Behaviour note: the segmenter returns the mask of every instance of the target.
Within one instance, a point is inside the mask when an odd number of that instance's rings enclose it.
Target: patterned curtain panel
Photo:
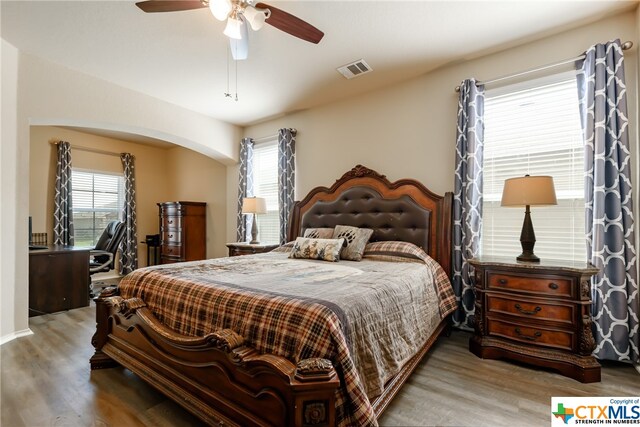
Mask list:
[[[467,261],[477,255],[479,250],[482,224],[482,179],[484,128],[483,116],[484,112],[484,86],[476,86],[476,81],[472,79],[463,81],[460,87],[457,121],[456,145],[455,184],[453,208],[454,219],[453,230],[453,267],[452,284],[460,305],[453,316],[454,325],[463,329],[473,328],[473,316],[475,309],[471,267]]]
[[[631,178],[626,93],[623,54],[619,39],[605,44],[597,44],[588,50],[582,63],[578,64],[578,91],[580,98],[581,119],[585,144],[585,191],[586,215],[587,252],[590,262],[600,269],[600,273],[592,278],[592,313],[596,343],[595,356],[602,359],[639,362],[639,323],[640,301],[638,297],[638,290],[631,190]]]
[[[136,216],[135,183],[134,156],[128,153],[121,153],[121,160],[124,168],[125,188],[125,201],[123,211],[123,220],[125,224],[125,230],[123,239],[121,244],[120,259],[120,266],[119,270],[121,274],[127,274],[138,268],[137,249],[137,225]]]
[[[295,138],[297,131],[294,129],[280,129],[278,133],[278,183],[279,205],[280,239],[280,244],[286,243],[286,239],[290,212],[294,203],[295,177]]]
[[[59,245],[74,245],[74,234],[72,204],[71,158],[70,143],[61,141],[57,145],[57,162],[55,188],[54,206],[54,244]]]
[[[242,206],[244,197],[253,197],[253,160],[254,140],[251,138],[245,138],[241,140],[240,152],[239,185],[238,189],[237,212],[237,242],[243,242],[248,241],[247,235],[247,231],[251,229],[252,215],[242,215]]]

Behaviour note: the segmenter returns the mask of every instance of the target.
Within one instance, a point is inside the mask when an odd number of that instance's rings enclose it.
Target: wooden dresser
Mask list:
[[[252,244],[244,242],[235,242],[231,243],[227,243],[226,245],[229,251],[229,256],[237,256],[254,254],[263,253],[269,252],[279,246],[278,244],[265,244],[261,243],[257,244]]]
[[[206,258],[206,203],[200,202],[193,202],[180,201],[174,202],[157,203],[159,207],[160,239],[160,264],[188,261],[201,260]]]
[[[82,307],[89,306],[89,248],[66,246],[58,246],[54,245],[44,249],[29,251],[29,316],[34,316]]]
[[[470,351],[482,358],[508,358],[535,365],[555,369],[564,375],[586,383],[600,381],[600,366],[592,354],[595,344],[591,329],[590,307],[591,303],[590,278],[599,271],[590,264],[560,261],[543,260],[539,263],[528,263],[518,262],[513,258],[482,257],[470,260],[470,264],[475,268],[474,281],[476,301],[475,306],[475,333],[469,343]]]

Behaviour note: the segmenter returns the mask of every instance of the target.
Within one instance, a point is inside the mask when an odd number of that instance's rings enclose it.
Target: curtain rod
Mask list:
[[[577,61],[585,58],[585,54],[569,59],[550,64],[535,68],[527,70],[513,74],[501,76],[484,82],[476,82],[479,84],[490,84],[504,80],[510,79],[537,72],[556,67]],[[621,46],[623,50],[627,50],[633,47],[633,42],[629,41],[625,41]],[[460,92],[460,86],[455,86],[455,92]]]
[[[271,135],[259,138],[252,138],[254,142],[254,144],[258,144],[268,142],[275,140],[277,140],[279,136],[279,134],[273,134],[275,135]],[[290,128],[291,131],[294,135],[297,134],[297,130],[294,128]]]
[[[122,153],[118,153],[104,150],[97,149],[86,147],[79,146],[70,144],[70,148],[82,151],[92,152],[93,153],[107,155],[120,157]],[[57,144],[61,141],[50,141],[50,143],[54,145],[59,145]]]
[[[279,134],[273,134],[275,135],[271,135],[259,138],[252,138],[254,142],[254,144],[258,144],[275,140],[277,141],[278,135]]]

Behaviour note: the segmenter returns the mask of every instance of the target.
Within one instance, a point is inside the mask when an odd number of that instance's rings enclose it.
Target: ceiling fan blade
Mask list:
[[[135,4],[143,11],[148,13],[161,12],[169,12],[198,9],[207,7],[206,4],[199,0],[150,0],[138,2]]]
[[[265,22],[280,30],[306,41],[316,44],[320,42],[324,35],[324,33],[313,26],[297,17],[277,8],[264,3],[257,3],[254,8],[261,9],[269,9],[271,13]]]

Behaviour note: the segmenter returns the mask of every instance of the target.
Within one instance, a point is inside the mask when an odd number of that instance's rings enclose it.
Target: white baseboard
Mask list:
[[[34,333],[29,329],[25,329],[23,330],[14,332],[6,335],[2,337],[0,337],[0,345],[2,345],[15,339],[18,338],[25,336],[31,335]]]

